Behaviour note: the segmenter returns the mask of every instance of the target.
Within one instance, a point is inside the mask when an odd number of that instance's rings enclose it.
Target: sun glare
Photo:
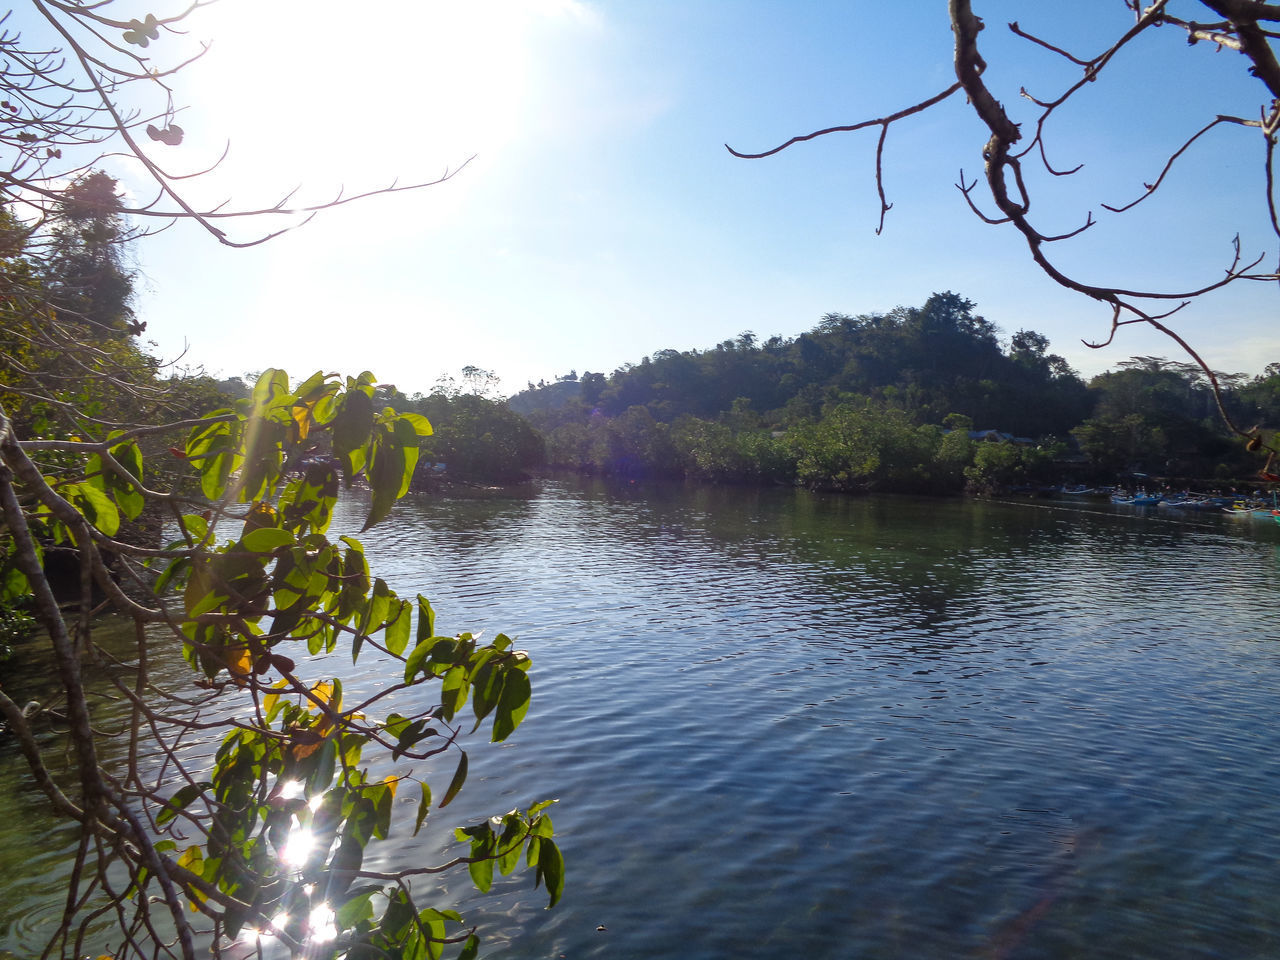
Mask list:
[[[323,903],[312,910],[309,916],[309,934],[311,940],[322,943],[331,941],[337,937],[336,916],[334,911],[327,903]]]
[[[301,867],[307,862],[313,850],[315,843],[315,839],[311,830],[295,824],[289,835],[281,852],[281,860],[287,865],[293,867]]]
[[[369,186],[371,181],[439,173],[474,154],[490,158],[519,136],[528,112],[524,107],[536,71],[547,66],[532,50],[539,23],[555,19],[585,19],[585,8],[569,0],[475,4],[422,3],[385,5],[361,10],[335,0],[279,0],[270,4],[227,0],[202,13],[202,23],[213,42],[191,100],[210,128],[188,130],[207,149],[220,149],[225,135],[233,145],[220,186],[237,197],[272,189],[287,191],[301,181],[312,187]]]

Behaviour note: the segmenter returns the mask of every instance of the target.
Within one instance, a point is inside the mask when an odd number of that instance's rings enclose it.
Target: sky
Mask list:
[[[704,349],[744,332],[795,337],[831,311],[855,315],[921,304],[936,290],[960,293],[1007,336],[1034,328],[1087,377],[1140,353],[1180,358],[1175,343],[1128,326],[1102,351],[1081,343],[1106,339],[1110,312],[1042,275],[1016,232],[975,218],[954,183],[980,173],[985,129],[959,97],[892,127],[884,151],[885,188],[893,205],[880,236],[874,170],[876,130],[822,137],[763,160],[736,160],[722,144],[754,152],[818,128],[881,116],[939,92],[954,80],[950,26],[941,0],[792,0],[387,0],[364,8],[331,0],[224,0],[193,15],[190,36],[213,41],[208,56],[182,73],[174,93],[187,141],[161,156],[167,166],[194,170],[231,146],[216,172],[189,183],[192,197],[243,209],[269,205],[296,188],[300,202],[458,172],[444,184],[349,204],[256,248],[227,250],[189,224],[139,242],[139,310],[156,353],[183,366],[227,377],[280,366],[295,374],[369,371],[410,395],[471,364],[498,374],[504,394],[574,371],[608,372],[663,349]],[[1219,112],[1255,118],[1267,97],[1243,60],[1165,28],[1144,39],[1059,115],[1047,142],[1056,166],[1085,165],[1073,178],[1030,175],[1034,214],[1046,233],[1067,232],[1092,211],[1099,224],[1052,252],[1084,281],[1169,290],[1199,287],[1222,276],[1237,233],[1247,254],[1278,254],[1264,211],[1261,136],[1238,126],[1213,132],[1186,154],[1158,195],[1122,217],[1100,208],[1134,199],[1187,137]],[[1068,8],[1038,0],[976,0],[989,81],[1014,117],[1029,126],[1036,111],[1017,91],[1053,97],[1080,69],[1010,34],[1008,20],[1082,55],[1100,51],[1133,22],[1120,0],[1075,0]],[[1275,285],[1238,284],[1179,313],[1175,325],[1216,369],[1253,374],[1280,357]],[[227,228],[246,240],[278,224],[244,223]]]

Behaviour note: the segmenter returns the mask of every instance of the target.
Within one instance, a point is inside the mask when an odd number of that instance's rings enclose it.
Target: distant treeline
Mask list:
[[[1060,480],[1066,470],[1081,478],[1112,478],[1131,471],[1166,476],[1247,479],[1260,465],[1225,429],[1203,372],[1192,365],[1153,357],[1136,357],[1086,383],[1034,330],[1020,330],[1003,346],[994,325],[974,313],[974,304],[954,293],[940,293],[921,306],[853,317],[830,313],[812,330],[790,340],[775,336],[761,343],[749,332],[704,351],[665,350],[610,374],[571,374],[551,384],[532,385],[509,400],[509,409],[527,418],[545,442],[544,462],[549,466],[604,474],[683,477],[721,482],[794,483],[833,489],[943,492]],[[1280,365],[1273,364],[1260,376],[1220,375],[1225,403],[1240,424],[1280,425]]]

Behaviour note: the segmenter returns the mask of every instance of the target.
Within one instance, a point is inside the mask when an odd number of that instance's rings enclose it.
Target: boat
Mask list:
[[[1115,504],[1144,507],[1157,505],[1164,499],[1161,495],[1141,492],[1131,496],[1123,494],[1113,494],[1110,501]]]

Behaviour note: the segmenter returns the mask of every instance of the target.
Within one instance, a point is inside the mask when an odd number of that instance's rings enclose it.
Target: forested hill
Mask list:
[[[923,306],[857,317],[828,313],[815,328],[790,340],[775,336],[760,343],[750,332],[706,350],[664,350],[607,376],[595,373],[525,390],[510,399],[510,407],[548,430],[595,410],[611,418],[641,406],[658,422],[670,423],[686,415],[706,419],[748,410],[770,426],[783,427],[819,417],[826,406],[856,397],[902,413],[916,424],[940,424],[951,413],[967,417],[977,426],[1030,437],[1065,434],[1089,415],[1091,400],[1086,386],[1062,358],[1047,353],[1048,339],[1030,330],[1017,331],[1003,350],[994,325],[975,313],[972,302],[950,292],[932,295]]]
[[[546,461],[553,466],[608,474],[679,476],[712,481],[800,484],[837,489],[947,492],[1061,481],[1066,475],[1108,482],[1130,472],[1168,477],[1257,480],[1258,460],[1225,427],[1206,377],[1196,365],[1152,357],[1135,357],[1085,384],[1039,333],[1020,329],[1002,346],[995,327],[974,312],[974,304],[952,293],[940,293],[920,307],[860,316],[827,315],[815,328],[792,339],[773,337],[760,344],[750,332],[701,352],[666,350],[610,374],[570,375],[511,397],[510,408],[527,417],[546,439]],[[1237,423],[1280,427],[1280,365],[1274,364],[1256,378],[1217,373],[1224,405]]]

